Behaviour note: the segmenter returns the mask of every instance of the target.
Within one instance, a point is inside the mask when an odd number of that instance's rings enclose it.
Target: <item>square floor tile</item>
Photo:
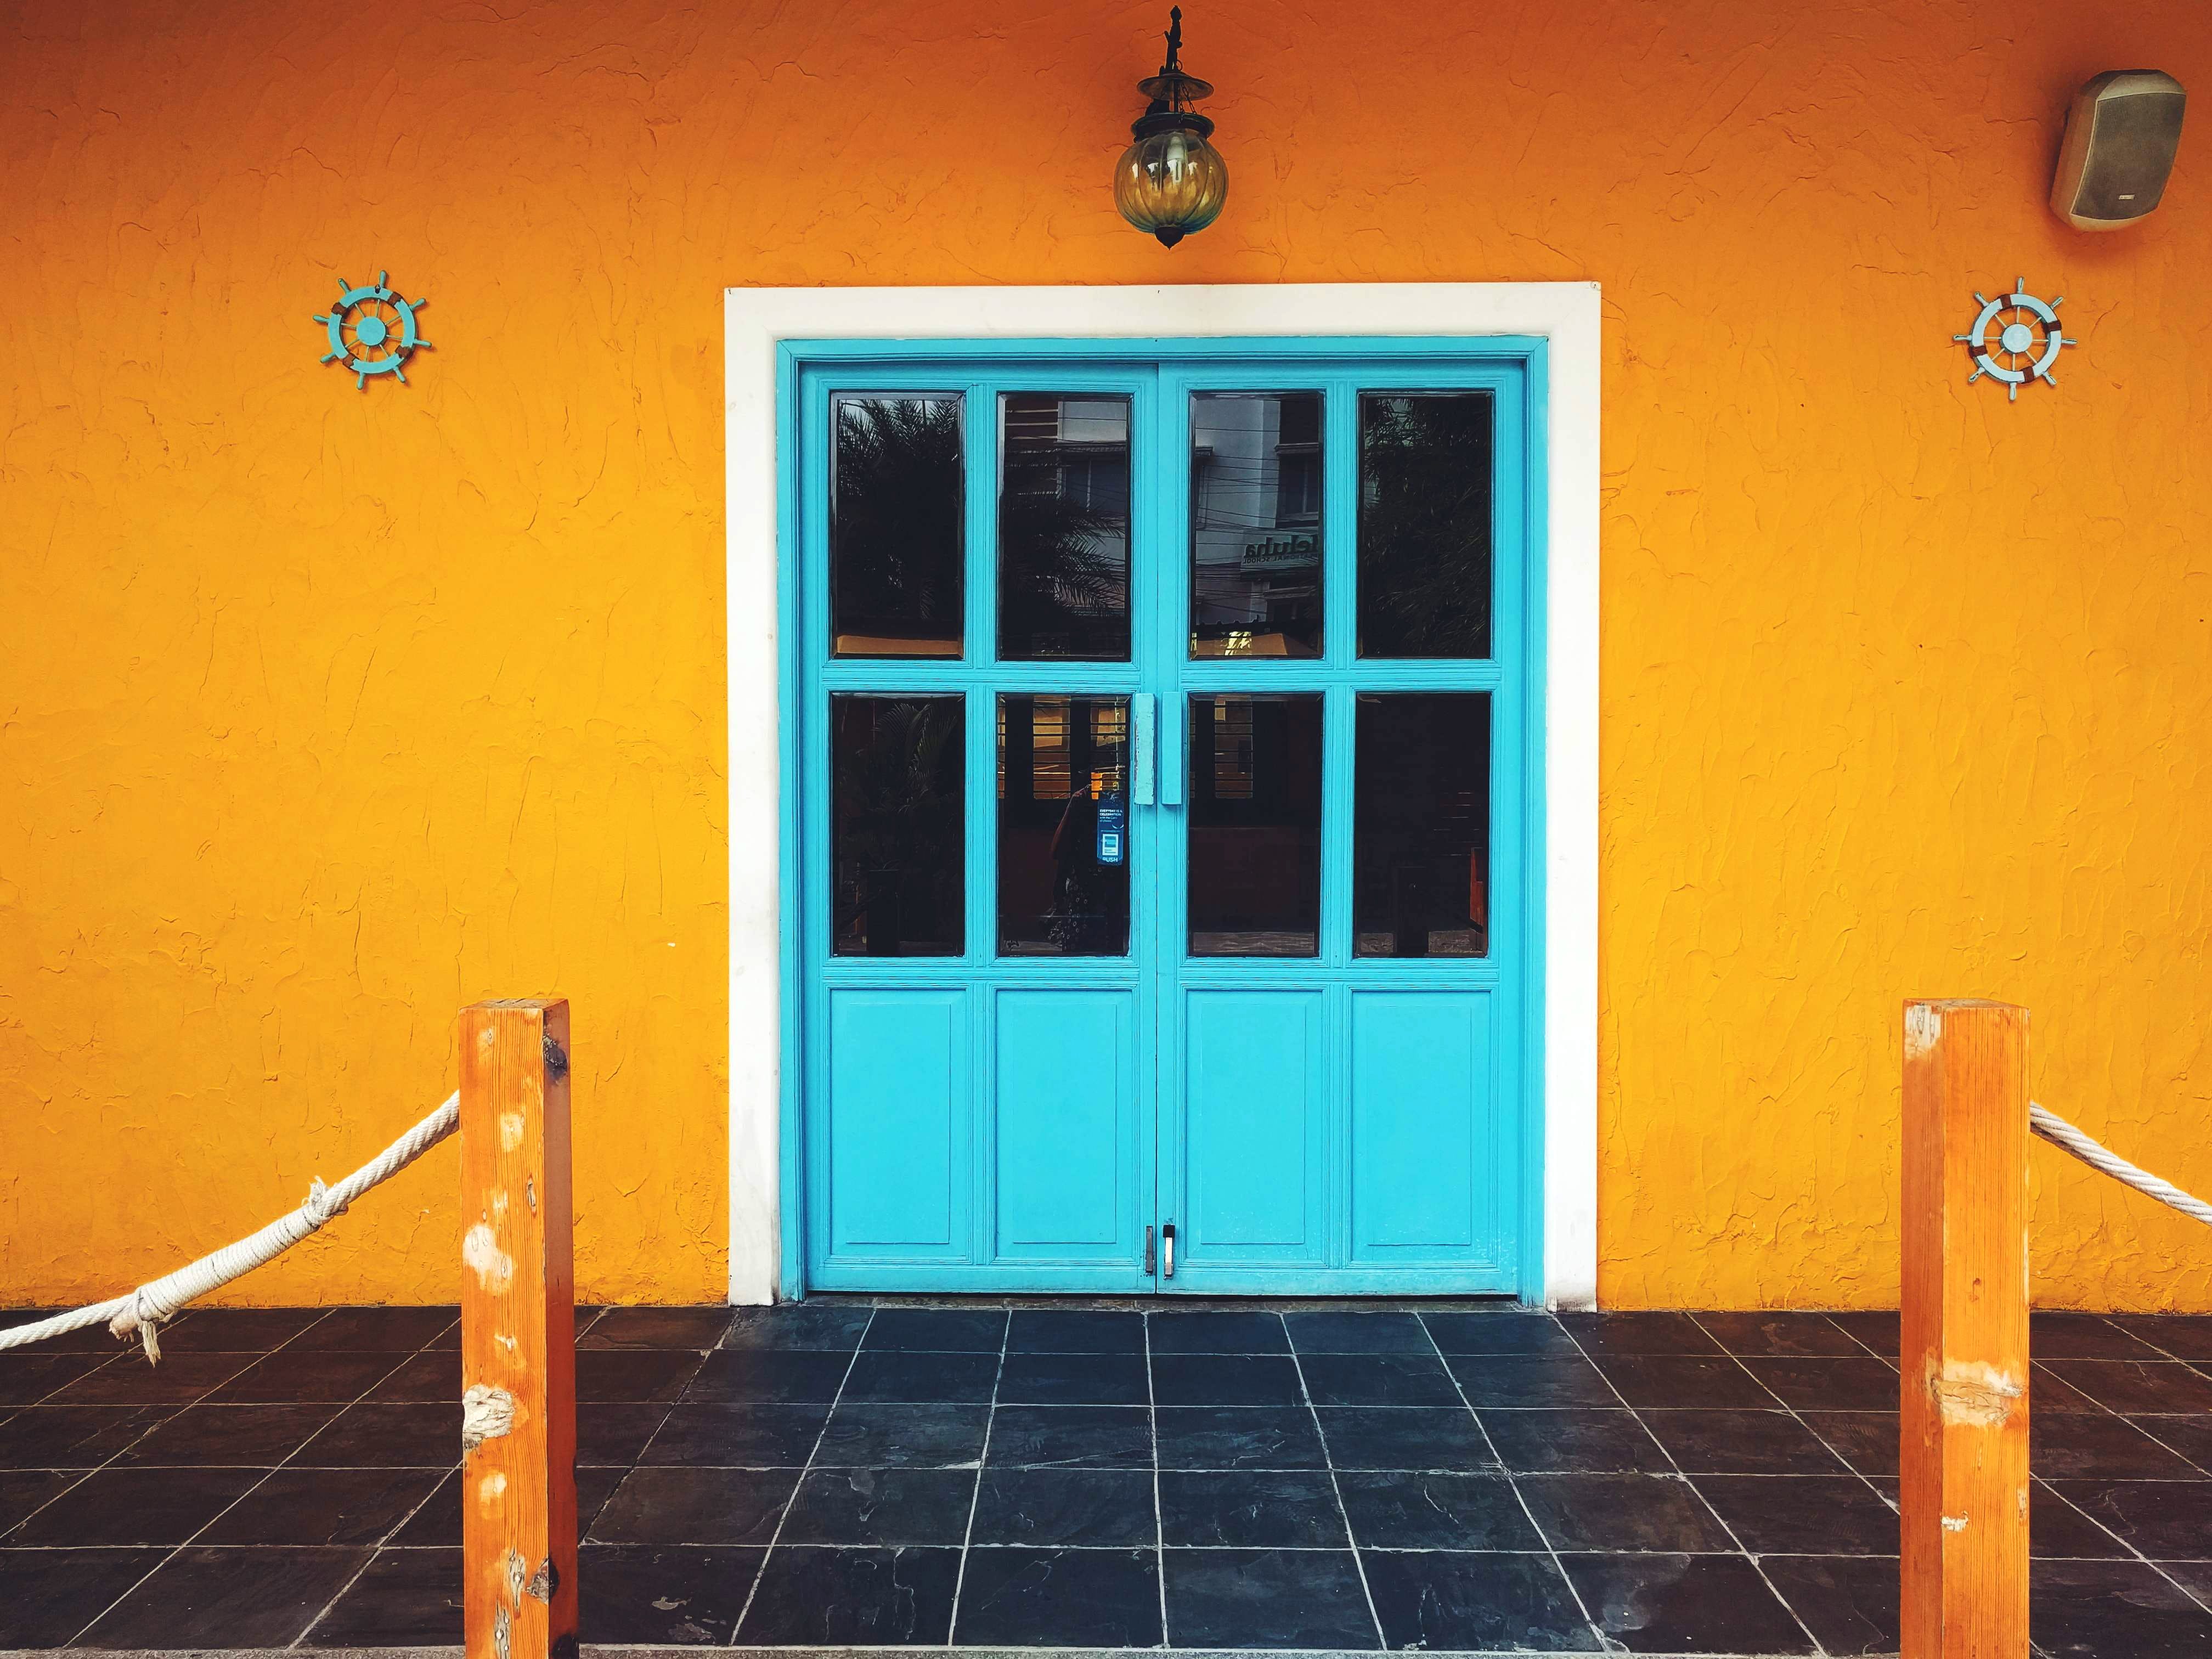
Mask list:
[[[1432,1352],[1423,1353],[1357,1354],[1317,1353],[1301,1355],[1298,1364],[1309,1397],[1316,1406],[1372,1406],[1449,1407],[1464,1404],[1459,1390],[1441,1359]]]
[[[81,1638],[89,1647],[222,1649],[282,1648],[299,1637],[370,1558],[367,1549],[323,1547],[217,1548],[196,1547],[179,1552],[105,1614]]]
[[[2054,1659],[2197,1659],[2212,1650],[2212,1616],[2148,1563],[2126,1561],[2040,1562],[2030,1577],[2030,1636],[2037,1650]]]
[[[1158,1557],[1154,1550],[1059,1550],[1012,1547],[971,1551],[967,1559],[953,1637],[957,1644],[1009,1647],[1060,1646],[1117,1648],[1153,1647],[1161,1642]]]
[[[1894,1655],[1899,1648],[1899,1568],[1891,1558],[1777,1556],[1764,1560],[1760,1566],[1775,1589],[1808,1627],[1825,1651],[1832,1656]]]
[[[708,1356],[691,1378],[683,1397],[687,1402],[710,1401],[828,1404],[836,1399],[854,1358],[847,1352],[805,1350],[723,1349]]]
[[[1006,1346],[1009,1316],[1005,1310],[878,1308],[863,1341],[864,1349],[999,1354]]]
[[[798,1480],[795,1470],[740,1470],[641,1468],[630,1471],[602,1510],[591,1534],[593,1542],[740,1545],[769,1543]]]
[[[1599,1369],[1630,1407],[1657,1408],[1753,1409],[1773,1407],[1777,1401],[1744,1367],[1744,1363],[1731,1357],[1608,1353],[1599,1356]],[[1825,1364],[1846,1364],[1850,1361],[1821,1361]]]
[[[456,1350],[432,1350],[410,1356],[392,1370],[362,1397],[371,1402],[436,1402],[460,1398],[463,1389],[460,1353]]]
[[[1288,1356],[1162,1353],[1156,1348],[1152,1360],[1154,1401],[1159,1406],[1290,1406],[1304,1402],[1297,1362]]]
[[[1900,1395],[1899,1374],[1883,1361],[1870,1357],[1820,1358],[1747,1358],[1743,1363],[1765,1387],[1796,1411],[1883,1411],[1898,1409]]]
[[[1155,1415],[1159,1465],[1162,1468],[1213,1469],[1322,1469],[1328,1465],[1312,1411],[1300,1406],[1283,1407],[1161,1407]]]
[[[179,1409],[171,1406],[109,1407],[27,1407],[0,1420],[0,1468],[79,1468],[96,1467],[131,1446]]]
[[[879,1645],[943,1645],[948,1638],[962,1553],[957,1549],[795,1547],[771,1551],[735,1639],[741,1645],[875,1646]]]
[[[161,1329],[160,1340],[165,1359],[171,1354],[206,1352],[228,1352],[261,1354],[287,1345],[326,1317],[329,1310],[290,1308],[231,1309],[204,1308],[196,1310]]]
[[[2212,1361],[2212,1316],[2143,1316],[2114,1315],[2113,1322],[2159,1352],[2180,1359],[2197,1362]]]
[[[988,1405],[930,1404],[884,1405],[846,1400],[828,1418],[814,1461],[818,1467],[970,1467],[982,1457],[991,1411]],[[659,1462],[658,1439],[648,1462]],[[771,1431],[764,1425],[754,1432],[763,1437]],[[763,1450],[773,1449],[762,1440]]]
[[[755,1350],[807,1350],[850,1352],[857,1348],[874,1311],[872,1306],[818,1303],[738,1310],[720,1340],[725,1348]]]
[[[449,1306],[341,1308],[333,1310],[287,1345],[291,1351],[348,1350],[406,1354],[421,1348],[457,1326],[458,1309]]]
[[[721,1645],[729,1643],[763,1557],[761,1550],[683,1546],[586,1546],[580,1548],[579,1576],[589,1592],[580,1597],[580,1638],[584,1643],[595,1644]]]
[[[0,1549],[0,1648],[53,1647],[66,1644],[168,1555],[167,1548]]]
[[[1691,1474],[1836,1474],[1846,1467],[1796,1414],[1777,1410],[1645,1410],[1638,1414],[1684,1472]]]
[[[1542,1550],[1544,1546],[1507,1476],[1488,1474],[1351,1471],[1336,1477],[1354,1540],[1362,1549],[1424,1549],[1470,1551]]]
[[[263,1478],[261,1470],[222,1468],[110,1468],[94,1472],[29,1516],[6,1540],[10,1545],[93,1546],[96,1545],[181,1544]]]
[[[579,1351],[575,1356],[575,1386],[578,1402],[670,1402],[682,1397],[703,1365],[702,1356],[696,1352],[634,1349],[609,1351]],[[723,1352],[714,1357],[725,1359],[734,1357]]]
[[[1863,1356],[1866,1349],[1824,1313],[1769,1310],[1698,1313],[1695,1321],[1727,1351],[1740,1356],[1794,1357]]]
[[[1629,1474],[1559,1474],[1518,1479],[1515,1485],[1550,1547],[1561,1552],[1729,1552],[1738,1547],[1690,1485],[1677,1478]]]
[[[359,1577],[309,1628],[305,1645],[319,1648],[431,1646],[459,1645],[463,1642],[462,1553],[459,1548],[387,1548],[379,1551]]]
[[[1290,1351],[1286,1331],[1280,1315],[1254,1311],[1158,1311],[1148,1316],[1150,1349],[1154,1356],[1174,1354],[1287,1354]]]
[[[1565,1555],[1561,1561],[1601,1632],[1635,1653],[1716,1652],[1734,1654],[1793,1655],[1815,1651],[1804,1630],[1748,1559],[1740,1556],[1644,1555]]]
[[[1266,1550],[1172,1550],[1164,1554],[1168,1639],[1176,1647],[1227,1649],[1371,1649],[1379,1645],[1377,1628],[1352,1552]]]
[[[208,1394],[207,1400],[216,1403],[316,1402],[344,1405],[363,1395],[403,1362],[396,1356],[333,1351],[283,1351],[264,1356]],[[209,1353],[206,1358],[227,1361],[236,1356]],[[161,1370],[173,1362],[165,1359]]]
[[[1540,1357],[1557,1354],[1580,1355],[1581,1350],[1561,1326],[1547,1314],[1510,1309],[1485,1312],[1427,1312],[1419,1316],[1438,1349],[1447,1356],[1468,1355]]]
[[[1871,1477],[1895,1477],[1899,1470],[1899,1416],[1895,1410],[1886,1412],[1806,1412],[1799,1414],[1808,1428],[1859,1474]]]
[[[82,1371],[70,1381],[66,1373],[58,1375],[56,1382],[67,1382],[48,1392],[35,1382],[11,1385],[5,1364],[0,1364],[0,1405],[30,1402],[10,1398],[11,1389],[46,1395],[45,1403],[58,1405],[183,1404],[203,1397],[255,1363],[253,1355],[221,1352],[185,1353],[166,1358],[158,1365],[149,1365],[135,1351],[98,1364],[98,1369],[83,1370],[84,1358],[69,1355],[43,1356],[34,1361],[21,1356],[0,1355],[0,1363],[13,1358],[25,1364],[46,1363]]]
[[[1481,1425],[1467,1409],[1329,1407],[1316,1413],[1331,1462],[1337,1469],[1382,1469],[1467,1472],[1498,1468],[1500,1462]]]
[[[2191,1479],[2200,1472],[2178,1452],[2154,1439],[2154,1422],[2142,1425],[2111,1415],[2082,1413],[2030,1413],[2031,1467],[2035,1474],[2051,1478]]]
[[[2112,1320],[2094,1313],[2036,1312],[2030,1315],[2030,1353],[2034,1359],[2090,1358],[2154,1360],[2164,1357],[2160,1351]]]
[[[1547,1555],[1528,1553],[1395,1553],[1370,1550],[1361,1552],[1366,1579],[1387,1647],[1400,1650],[1591,1651],[1599,1644],[1558,1565]]]
[[[1237,1471],[1162,1472],[1158,1478],[1162,1542],[1168,1547],[1253,1548],[1344,1548],[1351,1543],[1331,1475],[1324,1471]]]
[[[1631,1312],[1613,1313],[1570,1313],[1559,1316],[1560,1324],[1586,1352],[1594,1356],[1622,1355],[1716,1355],[1722,1352],[1720,1346],[1688,1314],[1672,1312]]]
[[[673,1407],[668,1405],[592,1402],[579,1406],[576,1415],[576,1465],[580,1468],[627,1467],[638,1461]]]
[[[1520,1408],[1571,1407],[1616,1407],[1621,1402],[1613,1389],[1591,1363],[1577,1353],[1541,1356],[1455,1356],[1450,1362],[1451,1372],[1470,1406]]]
[[[992,1399],[1000,1364],[999,1353],[862,1349],[845,1383],[843,1397],[848,1400],[921,1403],[988,1403]]]
[[[378,1544],[399,1526],[443,1478],[437,1470],[416,1468],[340,1470],[280,1469],[271,1474],[212,1523],[197,1541],[210,1545],[263,1545],[366,1546]]]
[[[272,1468],[286,1461],[337,1415],[342,1407],[334,1404],[289,1404],[250,1405],[200,1404],[185,1407],[133,1443],[120,1455],[121,1463],[152,1466],[219,1466]]]
[[[1151,1413],[1143,1408],[1085,1407],[1001,1407],[993,1418],[985,1461],[991,1466],[1151,1468],[1153,1460]]]
[[[1516,1472],[1545,1473],[1665,1472],[1673,1467],[1664,1452],[1634,1415],[1626,1410],[1571,1409],[1492,1410],[1482,1413],[1482,1424],[1505,1468]]]
[[[307,1441],[292,1460],[295,1465],[310,1468],[407,1466],[447,1468],[458,1462],[460,1453],[461,1411],[457,1401],[451,1404],[361,1404],[344,1408],[323,1430]]]
[[[2212,1417],[2145,1416],[2127,1419],[2136,1428],[2183,1459],[2195,1470],[2212,1476]]]
[[[997,1398],[1001,1404],[1081,1404],[1141,1406],[1150,1403],[1146,1362],[1142,1353],[1008,1353],[999,1377]]]
[[[2212,1378],[2174,1360],[2141,1363],[2117,1360],[2056,1360],[2039,1363],[2038,1370],[2054,1375],[2104,1407],[2123,1413],[2212,1413]],[[2054,1408],[2037,1383],[2031,1382],[2031,1398],[2045,1409]]]
[[[77,1469],[0,1469],[0,1540],[12,1528],[85,1477],[84,1471]]]
[[[2110,1532],[2043,1482],[2038,1480],[2031,1485],[2031,1556],[2034,1560],[2132,1559],[2133,1552]]]
[[[2146,1557],[2154,1559],[2212,1559],[2212,1480],[2173,1481],[2062,1480],[2050,1482],[2053,1489]]]
[[[668,1407],[634,1461],[653,1466],[750,1468],[804,1467],[814,1453],[830,1412],[825,1406],[685,1401]]]
[[[976,1499],[971,1541],[977,1546],[1021,1545],[1036,1547],[1156,1547],[1158,1534],[1152,1476],[1144,1470],[992,1468],[985,1469]]]
[[[789,1544],[960,1547],[964,1543],[975,1498],[977,1476],[974,1472],[893,1468],[814,1469],[803,1477],[785,1519],[781,1541]]]
[[[1827,1316],[1832,1322],[1878,1357],[1897,1359],[1901,1351],[1899,1315],[1894,1310],[1868,1311],[1838,1311]]]
[[[1006,1344],[1008,1353],[1112,1354],[1146,1354],[1146,1321],[1139,1312],[1018,1309],[1012,1311]]]
[[[1853,1474],[1826,1476],[1705,1475],[1692,1482],[1747,1550],[1754,1554],[1782,1553],[1896,1556],[1899,1551],[1899,1516],[1875,1489]]]
[[[1419,1317],[1410,1313],[1377,1312],[1293,1312],[1284,1315],[1284,1322],[1294,1350],[1302,1354],[1410,1354],[1434,1357],[1436,1346]]]
[[[717,1346],[733,1322],[736,1310],[727,1305],[702,1306],[637,1306],[609,1308],[578,1341],[578,1350],[704,1350]]]

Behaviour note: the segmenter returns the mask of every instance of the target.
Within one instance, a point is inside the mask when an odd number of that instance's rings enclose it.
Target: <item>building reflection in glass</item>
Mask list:
[[[1190,654],[1194,657],[1243,656],[1306,658],[1320,655],[1322,643],[1322,397],[1318,392],[1194,393],[1191,400]]]
[[[999,657],[1003,660],[1127,660],[1130,654],[1129,589],[1130,407],[1127,398],[1018,393],[1000,398],[1000,471],[999,501]]]
[[[1255,696],[1200,696],[1189,699],[1188,763],[1188,949],[1193,957],[1311,957],[1317,953],[1320,894],[1322,699],[1318,694]]]
[[[1128,717],[1127,698],[1039,695],[1001,696],[997,716],[998,951],[1010,956],[1123,956],[1128,952],[1131,851],[1124,767]]]

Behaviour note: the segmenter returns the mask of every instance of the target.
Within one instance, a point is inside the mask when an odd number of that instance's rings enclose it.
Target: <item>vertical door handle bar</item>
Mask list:
[[[1134,805],[1151,805],[1155,801],[1155,697],[1150,693],[1135,693],[1131,699],[1131,799]]]
[[[1175,1224],[1169,1223],[1163,1225],[1161,1231],[1163,1255],[1164,1276],[1170,1280],[1175,1276],[1175,1247],[1176,1230]]]
[[[1185,712],[1178,697],[1170,696],[1161,724],[1162,755],[1159,799],[1164,805],[1182,805],[1184,765],[1182,758],[1186,726]]]

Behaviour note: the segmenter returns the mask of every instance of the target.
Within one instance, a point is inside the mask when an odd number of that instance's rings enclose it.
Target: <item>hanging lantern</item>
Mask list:
[[[1139,90],[1151,100],[1146,113],[1132,125],[1133,142],[1119,160],[1115,186],[1116,206],[1129,224],[1153,234],[1164,246],[1172,247],[1186,234],[1204,228],[1218,217],[1226,200],[1226,163],[1209,142],[1214,123],[1188,106],[1214,91],[1210,83],[1184,72],[1180,66],[1181,13],[1173,7],[1165,60],[1158,75],[1139,82]]]

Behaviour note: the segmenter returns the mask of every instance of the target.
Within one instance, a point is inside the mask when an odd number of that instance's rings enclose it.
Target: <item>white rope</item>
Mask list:
[[[2030,1102],[2030,1126],[2033,1132],[2099,1170],[2200,1222],[2212,1225],[2212,1206],[2121,1158],[2071,1124],[2037,1103]]]
[[[307,1200],[299,1208],[248,1237],[123,1297],[0,1332],[0,1350],[15,1347],[105,1322],[118,1339],[138,1333],[149,1361],[159,1362],[158,1328],[187,1304],[263,1265],[313,1233],[371,1189],[400,1171],[458,1128],[459,1097],[457,1092],[368,1164],[332,1187],[314,1179]]]

